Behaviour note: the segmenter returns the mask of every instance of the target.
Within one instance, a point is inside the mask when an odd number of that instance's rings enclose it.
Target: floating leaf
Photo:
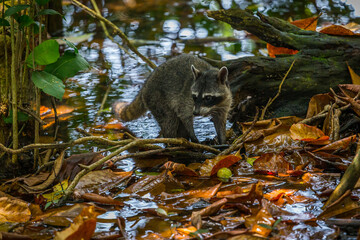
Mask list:
[[[254,170],[259,173],[267,172],[268,174],[271,173],[275,174],[280,173],[285,173],[289,170],[290,166],[290,165],[284,158],[284,153],[282,152],[278,154],[274,153],[270,153],[262,154],[259,158],[254,161],[253,166]]]
[[[75,76],[79,71],[84,70],[89,68],[90,66],[86,60],[79,54],[78,54],[71,50],[67,50],[69,51],[65,51],[64,55],[60,57],[57,61],[45,67],[44,71],[45,71],[54,75],[63,80],[67,78]]]
[[[43,71],[34,71],[32,74],[31,78],[35,85],[37,87],[41,89],[46,93],[57,98],[61,100],[63,95],[65,91],[65,87],[62,81],[62,80],[51,74]]]
[[[88,207],[83,209],[79,216],[76,217],[70,227],[64,230],[65,231],[57,232],[56,231],[54,240],[73,239],[90,239],[94,232],[96,227],[96,218],[99,214],[99,213],[95,211],[95,207],[94,206],[90,206]]]
[[[60,56],[59,51],[59,45],[56,40],[47,40],[38,45],[29,55],[26,60],[27,65],[31,68],[33,68],[32,64],[33,58],[33,54],[34,56],[34,60],[36,64],[41,65],[46,65],[51,64],[55,62],[59,59]]]

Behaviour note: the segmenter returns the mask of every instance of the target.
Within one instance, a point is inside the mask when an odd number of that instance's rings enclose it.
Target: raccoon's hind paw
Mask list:
[[[112,108],[112,112],[118,117],[120,117],[121,112],[125,109],[125,107],[129,105],[129,103],[127,102],[123,102],[117,101],[113,103]]]

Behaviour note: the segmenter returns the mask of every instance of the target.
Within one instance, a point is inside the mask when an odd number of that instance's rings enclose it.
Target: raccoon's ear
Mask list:
[[[191,65],[191,69],[193,73],[195,79],[197,79],[199,76],[201,72],[197,69],[196,69],[194,65]]]
[[[222,84],[225,84],[226,80],[227,82],[228,76],[228,71],[227,67],[224,66],[219,70],[218,74],[217,79],[218,77],[218,81]]]

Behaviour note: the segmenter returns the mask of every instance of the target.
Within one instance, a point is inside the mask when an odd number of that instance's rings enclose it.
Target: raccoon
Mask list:
[[[113,110],[118,117],[124,121],[130,121],[138,118],[149,109],[160,126],[160,136],[169,138],[182,137],[190,140],[194,142],[199,142],[194,132],[193,123],[194,116],[211,116],[215,127],[219,143],[222,144],[226,142],[226,121],[232,102],[232,98],[228,80],[228,70],[225,66],[220,69],[215,68],[205,61],[193,55],[187,54],[183,54],[167,61],[158,67],[152,72],[135,98],[130,104],[122,102],[115,102],[113,106]]]

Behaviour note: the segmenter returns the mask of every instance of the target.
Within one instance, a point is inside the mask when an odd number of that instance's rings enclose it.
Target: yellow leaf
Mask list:
[[[352,81],[352,83],[356,85],[360,85],[360,76],[356,74],[354,70],[347,64],[351,77]]]

